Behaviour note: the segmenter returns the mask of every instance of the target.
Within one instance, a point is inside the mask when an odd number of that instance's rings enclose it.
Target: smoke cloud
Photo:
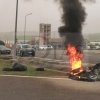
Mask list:
[[[60,4],[62,8],[63,14],[62,13],[62,18],[61,18],[64,25],[64,26],[59,27],[58,32],[59,32],[61,37],[64,37],[64,42],[65,48],[69,43],[73,46],[76,46],[84,44],[83,43],[82,28],[82,27],[84,24],[86,17],[87,14],[86,14],[84,6],[83,6],[81,1],[89,2],[93,2],[96,0],[60,0]]]

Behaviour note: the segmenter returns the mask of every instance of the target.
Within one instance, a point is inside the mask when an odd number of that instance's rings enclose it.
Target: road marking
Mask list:
[[[71,79],[67,77],[63,78],[64,77],[60,78],[58,77],[60,76],[56,77],[44,77],[32,76],[26,76],[14,75],[0,75],[0,76],[7,77],[16,77],[27,78],[31,78],[44,79],[54,79],[55,81],[55,79],[59,80],[63,79],[66,80],[64,79],[68,80],[72,80]]]

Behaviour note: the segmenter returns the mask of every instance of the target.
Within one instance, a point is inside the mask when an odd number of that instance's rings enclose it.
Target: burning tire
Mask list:
[[[88,81],[91,82],[99,80],[98,79],[98,75],[92,72],[93,71],[87,72],[89,71],[84,70],[81,72],[77,74],[75,74],[75,71],[79,70],[77,68],[77,70],[70,71],[74,73],[72,75],[70,72],[69,77],[70,78],[76,80]]]

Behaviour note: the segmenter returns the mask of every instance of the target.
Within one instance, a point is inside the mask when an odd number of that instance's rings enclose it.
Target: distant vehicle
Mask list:
[[[53,46],[49,45],[48,44],[47,49],[52,50],[53,48]]]
[[[11,49],[10,49],[3,45],[0,45],[0,54],[10,54],[11,53]]]
[[[20,54],[20,56],[29,55],[35,56],[35,51],[34,47],[33,49],[31,45],[27,44],[18,44],[16,48],[16,54]]]
[[[54,47],[50,45],[46,46],[47,45],[41,45],[40,47],[39,45],[39,50],[52,50],[53,48]]]
[[[39,50],[47,50],[47,46],[45,45],[41,45],[40,47],[39,45]]]

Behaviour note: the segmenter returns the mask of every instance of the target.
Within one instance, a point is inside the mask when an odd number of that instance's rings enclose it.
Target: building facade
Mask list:
[[[51,41],[51,24],[47,24],[41,23],[39,27],[39,45],[50,45]]]

